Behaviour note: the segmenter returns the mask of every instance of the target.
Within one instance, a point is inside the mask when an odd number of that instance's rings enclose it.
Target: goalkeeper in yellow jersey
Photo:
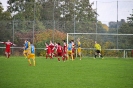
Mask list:
[[[96,59],[97,55],[100,57],[102,57],[103,60],[103,57],[101,53],[101,47],[97,42],[96,40],[95,42],[95,46],[94,44],[95,52],[95,58],[93,59]]]

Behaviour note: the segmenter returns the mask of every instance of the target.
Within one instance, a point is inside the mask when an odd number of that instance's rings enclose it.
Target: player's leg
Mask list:
[[[99,56],[103,59],[104,59],[102,53],[101,55],[101,51],[100,50]]]
[[[71,51],[71,56],[73,62],[74,57],[73,59],[73,53]]]
[[[96,50],[94,55],[94,59],[96,59],[97,55],[97,50]]]
[[[35,58],[35,54],[32,54],[33,66],[37,65],[36,64]]]
[[[81,61],[81,48],[78,48],[78,54],[80,58]]]
[[[58,53],[57,56],[58,60],[60,63],[60,58]]]
[[[31,57],[29,53],[28,56],[27,55],[29,65],[31,66],[31,60],[30,59]]]
[[[69,61],[72,53],[71,51],[70,51],[69,50],[67,54],[67,58]]]
[[[28,58],[29,65],[31,66],[31,60]]]
[[[26,60],[27,56],[27,51],[25,50],[24,49],[23,54]]]
[[[65,61],[65,57],[63,51],[62,53],[61,51],[60,56],[62,59],[62,61],[66,62]]]
[[[65,51],[63,56],[64,60],[67,60],[67,53]]]
[[[10,56],[11,52],[8,53],[8,59]]]
[[[31,54],[30,58],[31,58],[33,62],[33,66],[37,65],[36,64],[35,58],[35,54]]]
[[[5,50],[5,54],[8,59],[8,54]]]
[[[33,64],[35,67],[36,63],[35,59],[33,59],[33,60]]]
[[[52,54],[50,52],[49,55],[50,59],[52,59]]]
[[[75,49],[73,47],[72,51],[73,59],[75,59]],[[72,57],[72,56],[71,55],[71,57]]]
[[[45,56],[47,60],[48,56],[48,53],[46,51],[46,56]]]

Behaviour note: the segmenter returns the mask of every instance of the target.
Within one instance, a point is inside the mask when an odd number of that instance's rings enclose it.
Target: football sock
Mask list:
[[[28,59],[29,64],[31,65],[31,61],[32,60]]]
[[[73,60],[73,56],[71,56],[72,58],[72,62]]]
[[[46,60],[48,56],[46,54]]]
[[[8,54],[8,59],[10,56],[10,54]]]
[[[95,55],[95,59],[96,57],[98,55]]]
[[[26,59],[27,57],[27,55],[25,53],[23,54]]]
[[[35,59],[33,59],[33,64],[35,67]]]
[[[60,58],[58,58],[58,61],[60,61]]]

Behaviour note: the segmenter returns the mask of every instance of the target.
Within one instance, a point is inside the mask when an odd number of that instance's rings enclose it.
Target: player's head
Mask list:
[[[80,41],[80,38],[78,38],[77,41]]]
[[[10,40],[7,41],[10,42]]]
[[[57,44],[60,45],[60,43]]]
[[[26,40],[23,42],[26,43],[28,41]]]
[[[95,41],[95,44],[97,44],[97,41]]]
[[[71,40],[71,42],[74,42],[74,40]]]
[[[66,42],[64,39],[63,42]]]
[[[70,44],[72,41],[69,41]]]

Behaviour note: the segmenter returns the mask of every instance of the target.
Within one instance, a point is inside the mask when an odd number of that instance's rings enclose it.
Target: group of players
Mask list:
[[[51,60],[53,57],[53,56],[57,57],[59,62],[61,57],[64,62],[66,61],[64,60],[69,60],[69,59],[73,61],[75,56],[75,44],[73,40],[70,41],[68,45],[67,44],[65,40],[63,40],[63,45],[62,47],[60,43],[55,43],[57,42],[53,43],[52,42],[51,40],[49,44],[47,43],[45,43],[46,47],[45,51],[46,49],[46,59],[49,57]],[[77,40],[78,44],[77,47],[78,45],[78,54],[80,57],[80,61],[81,59],[81,45],[79,37]]]
[[[26,59],[27,57],[30,67],[32,65],[31,60],[32,58],[33,62],[33,66],[35,66],[35,47],[32,43],[31,45],[31,42],[26,40],[24,41],[24,45],[23,50],[24,48],[23,54],[25,57]]]
[[[52,42],[51,40],[49,44],[47,43],[45,43],[46,47],[45,49],[46,51],[46,60],[49,57],[51,60],[54,56],[57,57],[59,62],[61,57],[63,61],[71,59],[73,61],[75,58],[75,49],[76,45],[73,40],[69,41],[68,45],[64,39],[63,41],[63,45],[62,47],[60,43],[52,43]],[[25,40],[24,47],[23,46],[24,51],[23,53],[26,59],[27,57],[29,64],[30,66],[31,64],[31,58],[33,61],[33,66],[35,66],[35,49],[34,45],[29,42],[30,41]],[[6,42],[0,42],[1,43],[6,45],[5,54],[7,58],[9,58],[11,53],[11,49],[9,48],[13,45],[14,46],[16,46],[16,44],[14,44],[9,40]],[[95,54],[94,59],[98,56],[103,58],[102,54],[101,53],[101,47],[95,40],[95,44],[94,46],[95,50]],[[81,45],[80,38],[78,38],[77,41],[77,51],[80,58],[81,61]]]
[[[30,44],[30,42],[26,40],[25,39],[25,43],[23,48],[24,50],[23,55],[24,53],[25,58],[27,58],[29,63],[30,66],[31,64],[31,60],[29,59],[33,59],[33,66],[35,66],[35,48],[33,44]],[[9,58],[11,53],[11,49],[9,48],[13,45],[14,46],[16,46],[16,44],[13,44],[12,41],[11,43],[9,39],[7,42],[0,42],[1,43],[6,45],[5,52],[6,57]]]

